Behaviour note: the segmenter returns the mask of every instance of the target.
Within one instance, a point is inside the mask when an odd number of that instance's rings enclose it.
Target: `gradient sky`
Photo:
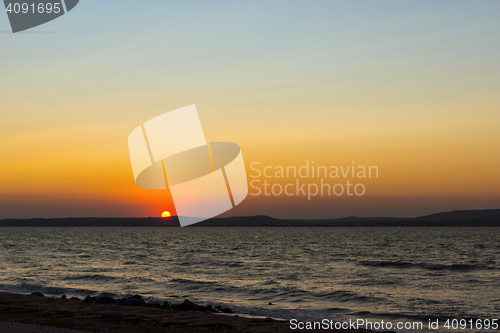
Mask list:
[[[456,209],[500,208],[500,35],[500,1],[166,1],[82,0],[74,10],[58,19],[22,33],[11,34],[6,13],[0,13],[0,218],[107,216],[157,216],[170,205],[164,192],[139,189],[134,183],[128,154],[127,139],[130,132],[143,122],[165,112],[196,103],[207,141],[228,141],[240,144],[247,167],[257,161],[264,165],[300,166],[313,159],[317,165],[378,165],[380,178],[365,182],[367,193],[362,197],[251,197],[223,216],[262,214],[285,218],[321,218],[351,216],[415,216]]]

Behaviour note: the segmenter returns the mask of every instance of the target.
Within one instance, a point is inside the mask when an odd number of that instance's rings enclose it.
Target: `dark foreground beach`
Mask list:
[[[0,292],[0,322],[9,322],[39,325],[94,332],[131,332],[135,333],[144,332],[268,332],[276,333],[297,331],[290,329],[289,321],[279,321],[268,318],[247,318],[226,314],[219,314],[200,308],[196,311],[189,302],[184,302],[171,308],[167,305],[163,307],[152,307],[144,304],[137,298],[137,302],[132,300],[125,305],[109,303],[97,303],[96,298],[89,302],[81,300],[53,298],[36,295],[22,295]],[[364,330],[350,330],[351,333],[362,332],[369,332]],[[107,302],[103,298],[100,302]],[[328,332],[327,329],[320,332]]]

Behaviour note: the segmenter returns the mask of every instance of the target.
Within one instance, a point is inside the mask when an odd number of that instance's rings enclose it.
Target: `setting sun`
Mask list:
[[[161,215],[162,217],[163,218],[167,218],[171,216],[171,213],[168,211],[164,211],[164,213],[163,211]]]

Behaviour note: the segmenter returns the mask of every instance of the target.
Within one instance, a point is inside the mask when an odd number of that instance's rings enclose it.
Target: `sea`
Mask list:
[[[11,228],[0,228],[0,291],[27,294],[37,291],[51,297],[70,296],[82,297],[106,294],[117,298],[138,294],[149,302],[181,302],[186,298],[196,303],[227,306],[239,315],[268,317],[302,322],[327,320],[343,322],[361,319],[372,322],[422,322],[424,331],[440,332],[461,331],[458,320],[477,321],[500,319],[500,228],[390,228],[298,227],[294,228],[194,227],[181,228],[127,227],[69,227]],[[429,321],[439,320],[439,329],[427,330]],[[446,322],[455,320],[455,329],[442,327]],[[473,327],[472,331],[489,331],[484,328]],[[417,327],[406,331],[422,331]]]

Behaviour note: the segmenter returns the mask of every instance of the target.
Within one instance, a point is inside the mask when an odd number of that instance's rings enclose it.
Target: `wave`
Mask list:
[[[362,261],[360,265],[375,267],[400,268],[421,268],[431,270],[444,270],[461,271],[480,270],[484,270],[497,269],[491,266],[479,264],[446,264],[428,263],[424,262],[420,263],[416,263],[396,261]]]
[[[65,281],[82,280],[86,280],[107,281],[113,281],[119,279],[118,277],[111,276],[99,274],[86,274],[82,275],[71,275],[63,277],[61,277],[61,280]]]
[[[6,292],[20,294],[29,294],[35,292],[40,292],[45,295],[50,295],[54,296],[63,295],[84,296],[89,295],[93,296],[99,294],[99,292],[94,290],[77,288],[47,286],[43,284],[39,283],[22,283],[18,284],[0,284],[0,290]]]
[[[27,283],[23,282],[18,284],[0,284],[0,291],[16,294],[30,294],[34,292],[39,292],[50,297],[58,297],[62,295],[81,297],[82,299],[88,295],[93,296],[105,296],[115,298],[130,297],[138,293],[129,293],[124,290],[121,292],[99,291],[91,289],[68,287],[60,287],[48,286],[41,283]],[[160,302],[165,297],[155,297],[143,295],[143,298],[148,302]]]
[[[215,284],[220,283],[216,281],[209,281],[197,280],[178,278],[174,278],[169,281],[172,282],[186,284],[199,284],[203,285],[212,284],[212,285]]]
[[[415,265],[413,264],[408,262],[390,261],[364,261],[360,263],[365,266],[384,267],[391,267],[402,268],[411,267]]]
[[[226,282],[219,281],[196,280],[181,278],[174,278],[169,281],[170,283],[181,284],[184,291],[196,291],[224,293],[225,296],[230,295],[239,295],[239,297],[249,297],[253,300],[259,300],[267,303],[276,299],[280,299],[290,303],[306,302],[309,301],[314,302],[314,300],[322,302],[329,301],[356,303],[373,303],[384,304],[388,301],[379,297],[361,295],[355,292],[347,290],[337,290],[329,292],[305,290],[297,287],[288,285],[272,280],[261,281],[261,283],[242,286],[236,286]]]

